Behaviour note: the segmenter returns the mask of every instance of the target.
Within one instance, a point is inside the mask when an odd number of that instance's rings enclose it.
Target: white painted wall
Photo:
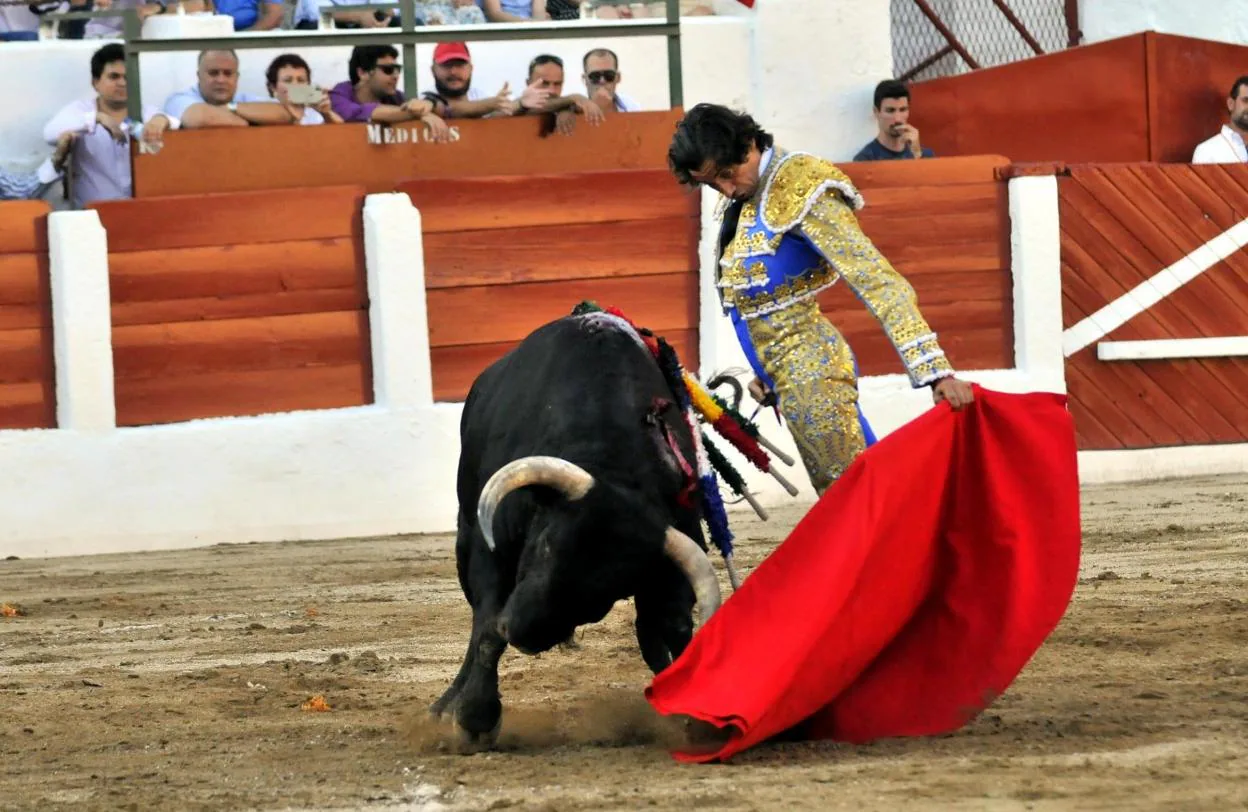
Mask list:
[[[889,0],[759,0],[754,18],[753,60],[755,64],[752,113],[788,148],[814,152],[832,160],[847,161],[874,136],[876,129],[871,113],[874,85],[892,75]]]
[[[1242,0],[1188,0],[1182,3],[1175,0],[1079,0],[1080,23],[1085,43],[1092,43],[1151,30],[1158,32],[1238,44],[1248,44],[1248,5]]]

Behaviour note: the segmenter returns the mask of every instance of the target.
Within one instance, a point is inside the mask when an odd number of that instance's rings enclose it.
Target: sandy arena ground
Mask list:
[[[509,652],[503,660],[504,731],[498,752],[463,757],[444,752],[423,722],[424,710],[455,674],[463,651],[470,616],[454,576],[452,539],[437,537],[223,546],[191,551],[46,560],[0,560],[0,600],[25,613],[0,622],[0,809],[579,810],[690,809],[1248,810],[1248,477],[1222,477],[1086,489],[1084,497],[1085,550],[1079,586],[1065,620],[1007,693],[967,729],[946,737],[850,747],[824,743],[768,745],[742,755],[730,765],[680,766],[663,750],[665,732],[640,695],[649,675],[636,652],[630,607],[621,604],[603,623],[583,629],[579,650],[557,650],[535,659]],[[738,558],[747,569],[769,552],[801,515],[796,505],[764,523],[737,518]],[[303,703],[323,695],[330,712],[303,711]]]

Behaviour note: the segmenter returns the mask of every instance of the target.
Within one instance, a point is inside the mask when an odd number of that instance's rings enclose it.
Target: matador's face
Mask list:
[[[759,181],[759,169],[761,154],[755,146],[751,146],[745,161],[737,165],[720,167],[709,160],[696,172],[692,173],[692,178],[699,183],[709,186],[732,200],[739,201],[747,200],[756,192]]]

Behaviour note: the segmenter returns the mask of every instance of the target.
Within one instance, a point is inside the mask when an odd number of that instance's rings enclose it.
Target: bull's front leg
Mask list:
[[[473,633],[469,651],[457,682],[462,680],[455,706],[455,720],[463,745],[470,751],[491,748],[496,741],[501,725],[502,704],[498,685],[498,665],[507,645],[497,628],[497,612],[474,612]]]
[[[644,660],[651,671],[656,674],[662,671],[684,652],[693,634],[692,609],[697,600],[687,579],[675,566],[665,562],[664,566],[657,571],[649,584],[635,595],[636,618],[635,627],[637,640]]]

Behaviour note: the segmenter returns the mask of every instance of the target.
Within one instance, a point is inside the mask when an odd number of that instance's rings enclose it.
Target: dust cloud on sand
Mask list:
[[[0,809],[531,810],[741,809],[1220,810],[1248,809],[1248,476],[1087,488],[1083,500],[1085,547],[1078,588],[1066,618],[1009,690],[972,724],[952,735],[855,747],[823,742],[775,743],[746,752],[728,765],[680,765],[667,752],[681,726],[655,716],[641,695],[649,677],[634,642],[631,605],[622,602],[602,623],[580,630],[576,645],[531,658],[508,651],[499,670],[505,717],[497,751],[468,755],[454,753],[448,727],[428,721],[427,710],[457,672],[471,620],[456,579],[450,536],[220,546],[191,551],[0,562],[0,667]],[[765,522],[734,517],[739,567],[754,567],[796,523],[804,506],[794,505]]]

